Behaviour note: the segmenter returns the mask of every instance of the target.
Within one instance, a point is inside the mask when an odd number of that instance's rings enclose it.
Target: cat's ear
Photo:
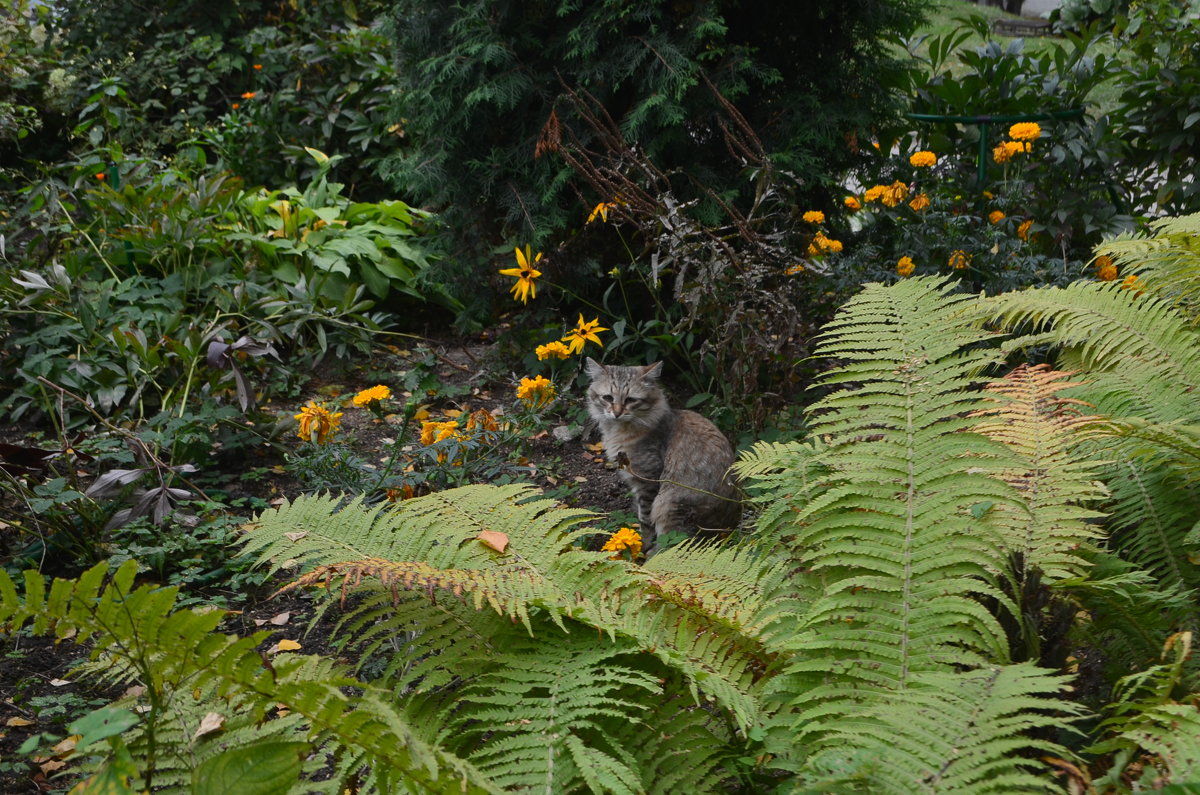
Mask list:
[[[603,366],[590,357],[586,357],[585,364],[585,371],[590,378],[595,379],[604,374],[605,370]]]
[[[657,379],[661,376],[663,365],[662,360],[643,367],[641,373],[642,378],[652,380]]]

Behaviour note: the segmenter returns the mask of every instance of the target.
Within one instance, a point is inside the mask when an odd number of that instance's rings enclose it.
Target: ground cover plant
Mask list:
[[[782,12],[726,3],[543,9],[520,25],[504,2],[430,10],[405,3],[164,5],[142,20],[143,55],[131,55],[126,7],[66,1],[19,10],[1,24],[0,146],[13,153],[0,176],[0,372],[0,788],[6,791],[337,792],[1176,792],[1200,787],[1200,691],[1194,654],[1200,550],[1196,487],[1200,217],[1189,204],[1189,104],[1147,56],[1156,47],[1185,74],[1192,12],[1154,2],[1109,8],[1117,23],[1027,45],[939,3],[922,39],[909,3],[817,4],[801,38],[768,24],[752,37],[741,24]],[[662,539],[648,555],[627,498],[577,400],[587,357],[631,365],[661,360],[677,402],[710,415],[737,443],[746,519],[721,540]],[[787,74],[775,60],[796,48],[837,67]],[[824,124],[773,114],[770,100],[827,111]],[[995,123],[927,118],[993,115]],[[1138,132],[1159,117],[1164,137]]]

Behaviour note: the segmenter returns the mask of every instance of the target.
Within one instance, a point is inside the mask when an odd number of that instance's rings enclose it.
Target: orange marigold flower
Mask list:
[[[861,209],[862,205],[861,201],[856,196],[846,196],[843,201],[844,204],[849,210],[854,211]]]
[[[909,159],[911,165],[915,167],[930,167],[936,164],[937,160],[937,156],[933,152],[927,151],[918,151],[911,155]]]
[[[263,68],[262,64],[253,64],[252,68],[255,70],[260,70]]]
[[[622,527],[608,539],[602,548],[603,552],[614,552],[613,559],[620,559],[620,551],[629,550],[632,556],[636,557],[641,554],[642,546],[642,539],[639,533],[630,527]]]
[[[1133,291],[1136,295],[1142,295],[1144,292],[1143,286],[1141,281],[1135,274],[1130,274],[1124,278],[1121,285],[1121,289]]]
[[[1103,281],[1112,281],[1116,279],[1118,275],[1118,270],[1114,262],[1110,256],[1106,255],[1100,255],[1095,261],[1097,272],[1097,278]]]
[[[373,402],[377,402],[391,398],[391,390],[385,385],[377,385],[358,392],[352,399],[352,404],[357,407],[363,407]]]
[[[556,391],[554,384],[542,376],[538,376],[534,378],[523,378],[516,390],[516,396],[525,403],[528,408],[535,409],[541,408],[553,401]]]
[[[989,214],[988,218],[990,223],[994,225],[997,224],[1006,217],[1002,211],[998,210],[994,210]]]
[[[325,444],[336,431],[340,424],[341,412],[332,412],[323,405],[310,401],[294,416],[299,422],[298,436],[301,440],[308,441],[318,444]]]
[[[963,270],[967,268],[971,262],[972,256],[963,250],[959,249],[952,252],[949,258],[948,263],[949,267],[954,270]]]
[[[1036,122],[1023,122],[1014,124],[1009,129],[1009,137],[1017,141],[1030,141],[1038,139],[1041,133],[1041,128]]]
[[[480,409],[471,413],[468,417],[466,428],[467,431],[478,431],[486,433],[490,432],[494,433],[499,431],[499,427],[494,415],[490,412],[484,409]]]
[[[832,252],[837,253],[843,251],[843,246],[842,242],[828,237],[822,232],[817,232],[814,236],[813,240],[809,247],[808,252],[811,255],[817,255],[826,252]]]
[[[252,99],[257,96],[258,92],[252,91],[244,92],[241,96],[242,99]]]
[[[1028,219],[1020,224],[1017,230],[1017,236],[1024,241],[1028,241],[1030,229],[1033,223],[1033,219]]]
[[[815,210],[811,210],[804,213],[802,217],[805,222],[815,224],[819,224],[825,222],[825,214],[821,211]]]
[[[571,354],[570,350],[562,341],[554,341],[547,344],[537,346],[535,350],[539,362],[553,357],[560,359],[567,359]]]
[[[928,195],[924,193],[918,193],[909,203],[909,205],[912,210],[916,212],[920,212],[927,208],[930,205],[931,201]]]
[[[863,201],[869,203],[880,199],[885,191],[888,189],[888,186],[880,185],[875,185],[864,192]]]
[[[94,176],[96,180],[102,181],[106,179],[106,175],[105,172],[97,172]]]
[[[888,207],[895,207],[907,197],[909,190],[907,184],[896,180],[892,185],[885,187],[880,197],[881,202]]]
[[[234,111],[240,108],[240,103],[232,103],[231,107]]]
[[[915,264],[911,257],[907,256],[902,256],[897,263],[896,269],[899,276],[904,277],[910,276],[915,271]]]

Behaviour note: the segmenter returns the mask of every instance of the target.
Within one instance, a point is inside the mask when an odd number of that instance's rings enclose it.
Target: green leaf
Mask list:
[[[241,795],[282,795],[289,791],[300,775],[303,756],[311,750],[309,744],[301,742],[267,742],[232,749],[208,759],[195,769],[192,780],[192,795],[227,795],[232,792]]]
[[[76,750],[81,750],[90,744],[122,733],[139,723],[139,717],[128,709],[106,707],[95,710],[71,723],[68,727],[69,734],[82,735],[76,746]]]

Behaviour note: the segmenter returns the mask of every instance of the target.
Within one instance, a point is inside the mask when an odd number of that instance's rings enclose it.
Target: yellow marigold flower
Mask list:
[[[1112,281],[1117,278],[1118,272],[1116,265],[1110,256],[1106,255],[1100,255],[1095,261],[1097,272],[1097,278],[1103,281]]]
[[[854,211],[861,209],[862,205],[861,201],[856,196],[846,196],[843,201],[844,204],[849,210]]]
[[[828,237],[822,232],[818,231],[814,236],[808,248],[808,252],[810,256],[817,256],[826,252],[833,252],[837,253],[843,251],[843,246],[842,242]]]
[[[352,399],[352,404],[357,407],[362,407],[373,402],[385,400],[391,398],[391,393],[389,387],[382,385],[377,385],[358,392]]]
[[[1011,160],[1014,155],[1024,153],[1030,152],[1030,145],[1028,142],[1006,141],[997,145],[993,150],[993,158],[998,163],[1005,163]]]
[[[1028,219],[1020,224],[1017,231],[1017,236],[1024,241],[1029,241],[1029,232],[1033,223],[1032,219]]]
[[[540,375],[532,379],[523,377],[516,390],[516,396],[525,403],[528,408],[538,409],[550,403],[556,395],[556,390],[552,382]]]
[[[620,559],[620,551],[629,550],[633,557],[640,556],[642,548],[642,539],[639,533],[632,528],[622,527],[608,539],[602,548],[603,552],[614,552],[613,559]]]
[[[972,256],[963,250],[959,249],[952,252],[949,258],[948,263],[949,267],[954,270],[963,270],[967,268],[971,262]]]
[[[241,95],[241,99],[252,99],[257,96],[258,92],[250,91],[251,92],[246,92]]]
[[[535,257],[531,253],[530,246],[526,245],[523,252],[519,247],[514,249],[518,267],[499,270],[500,275],[517,277],[517,281],[510,289],[515,299],[527,304],[528,298],[532,297],[536,298],[536,288],[535,279],[542,275],[541,271],[535,269],[534,267],[541,259],[543,255],[539,252]]]
[[[907,256],[902,256],[897,263],[896,269],[899,276],[903,277],[907,277],[911,275],[915,268],[915,264],[911,257]]]
[[[1041,133],[1041,128],[1036,122],[1023,122],[1014,124],[1009,129],[1009,137],[1017,141],[1032,141],[1038,139]]]
[[[918,193],[909,203],[909,205],[912,210],[916,212],[920,212],[927,208],[930,205],[931,201],[928,195],[924,193]]]
[[[804,213],[802,217],[805,222],[815,224],[819,224],[825,222],[825,214],[821,211],[811,210]]]
[[[607,222],[607,217],[609,210],[616,208],[618,206],[616,202],[600,202],[592,210],[587,219],[586,223],[591,224],[598,216],[602,222]]]
[[[597,332],[610,330],[599,326],[598,317],[588,323],[584,321],[582,313],[580,313],[577,326],[561,339],[567,344],[569,353],[581,353],[584,349],[586,342],[591,341],[603,347],[603,343],[599,338]]]
[[[910,156],[910,164],[915,167],[930,167],[936,164],[937,160],[937,156],[933,152],[927,151],[918,151]]]
[[[298,436],[301,440],[308,441],[318,444],[325,444],[336,431],[340,424],[340,419],[343,415],[342,412],[332,412],[323,405],[310,401],[294,416],[299,422]]]
[[[907,197],[909,190],[907,184],[896,180],[891,186],[887,186],[883,191],[880,197],[881,202],[888,207],[895,207]]]
[[[1140,279],[1135,274],[1130,274],[1124,278],[1121,285],[1121,289],[1133,291],[1136,295],[1142,295],[1144,292],[1143,286]]]
[[[994,225],[997,224],[1006,217],[1002,211],[998,210],[994,210],[989,214],[988,218],[990,223]]]
[[[571,350],[560,341],[554,341],[547,344],[537,346],[535,350],[537,356],[540,361],[555,357],[559,359],[567,359],[571,354]]]
[[[880,185],[875,185],[864,192],[863,201],[868,203],[879,200],[888,188],[888,186]]]

